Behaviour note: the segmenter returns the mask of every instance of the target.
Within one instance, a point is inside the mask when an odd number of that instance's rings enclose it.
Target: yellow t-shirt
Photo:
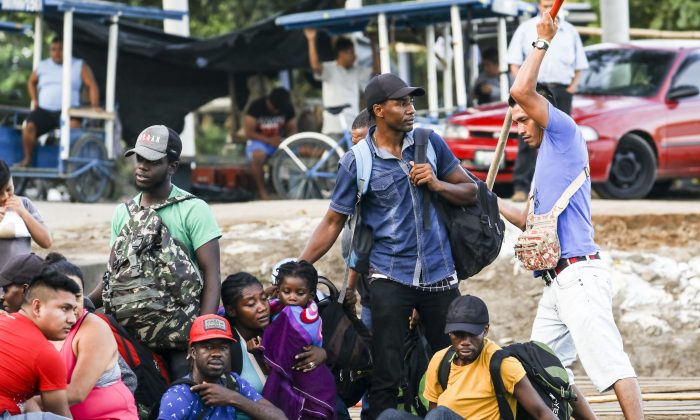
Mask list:
[[[486,338],[484,347],[478,358],[469,365],[461,366],[452,363],[447,388],[444,392],[438,381],[438,371],[440,363],[449,347],[437,352],[430,361],[426,374],[424,396],[427,400],[449,408],[464,418],[473,419],[500,420],[500,415],[497,401],[489,370],[489,364],[492,356],[500,347]],[[509,404],[515,414],[516,400],[513,394],[515,385],[527,374],[520,362],[511,356],[503,360],[501,367],[501,373]]]

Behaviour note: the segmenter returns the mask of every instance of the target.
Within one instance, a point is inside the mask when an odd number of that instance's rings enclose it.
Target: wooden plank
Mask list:
[[[71,108],[67,111],[70,117],[103,120],[115,120],[115,112],[108,112],[100,110],[93,108]]]

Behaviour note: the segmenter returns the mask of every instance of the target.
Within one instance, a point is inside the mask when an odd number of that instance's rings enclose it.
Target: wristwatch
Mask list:
[[[543,39],[537,39],[536,41],[532,43],[532,45],[533,47],[538,49],[545,50],[546,51],[549,47],[549,42]]]

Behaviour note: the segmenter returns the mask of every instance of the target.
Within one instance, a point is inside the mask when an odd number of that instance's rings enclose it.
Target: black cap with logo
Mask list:
[[[157,161],[167,156],[173,159],[179,159],[182,148],[182,142],[177,132],[170,128],[163,125],[154,125],[143,130],[138,137],[134,148],[127,151],[124,156],[128,157],[135,153],[147,160],[152,161]]]

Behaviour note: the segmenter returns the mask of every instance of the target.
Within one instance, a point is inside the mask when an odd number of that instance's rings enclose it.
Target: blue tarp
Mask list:
[[[61,13],[72,10],[76,15],[93,16],[112,16],[117,15],[128,18],[160,20],[169,19],[180,20],[186,13],[178,11],[167,11],[152,7],[132,6],[116,2],[99,0],[44,0],[37,4],[32,0],[2,0],[0,9],[4,11],[27,12],[39,12],[47,14]]]
[[[456,4],[460,9],[462,20],[467,19],[467,13],[472,18],[484,18],[502,16],[515,16],[525,13],[533,15],[536,11],[534,4],[516,0],[428,0],[391,3],[368,6],[355,9],[336,9],[299,13],[282,16],[276,19],[276,24],[287,29],[296,29],[308,27],[313,27],[326,30],[332,33],[345,33],[364,30],[369,24],[375,22],[378,14],[382,13],[386,14],[388,25],[394,27],[418,27],[430,24],[450,21],[450,8]]]

